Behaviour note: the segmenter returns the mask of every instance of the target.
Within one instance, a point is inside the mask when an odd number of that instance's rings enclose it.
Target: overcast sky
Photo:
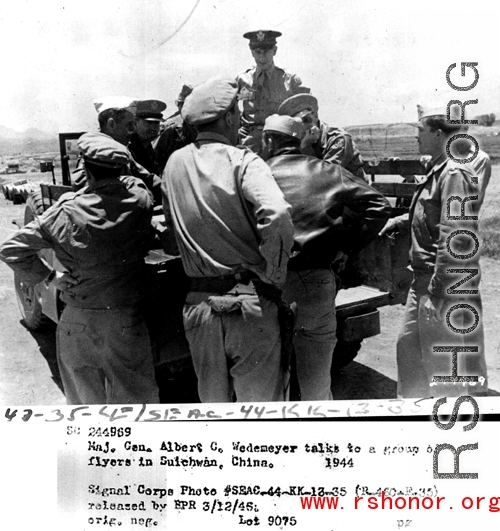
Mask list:
[[[478,99],[477,112],[500,112],[499,2],[476,0],[472,2],[432,0],[406,1],[302,0],[95,0],[4,0],[0,9],[0,39],[2,79],[0,83],[1,125],[20,131],[32,126],[50,132],[96,130],[96,118],[92,102],[100,96],[119,94],[140,98],[159,98],[167,103],[167,115],[175,111],[174,101],[184,80],[196,84],[219,73],[233,77],[253,64],[247,41],[241,34],[252,29],[276,29],[284,34],[278,41],[276,64],[298,74],[319,100],[321,117],[330,123],[341,126],[358,124],[415,121],[417,103],[452,99]],[[462,61],[479,62],[480,81],[473,91],[459,93],[448,88],[445,76],[448,65]],[[454,82],[468,86],[474,75],[461,79],[457,68]]]

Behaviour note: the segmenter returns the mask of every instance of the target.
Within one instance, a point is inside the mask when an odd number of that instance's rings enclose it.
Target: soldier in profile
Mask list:
[[[260,153],[262,135],[265,119],[269,116],[277,113],[280,105],[285,99],[300,93],[309,93],[310,89],[302,86],[301,78],[275,65],[274,60],[277,51],[276,38],[282,35],[280,32],[268,30],[259,30],[245,33],[243,37],[249,39],[249,46],[256,65],[238,74],[237,79],[241,113],[240,144],[250,148],[253,152]]]
[[[136,132],[136,116],[138,101],[124,96],[112,96],[101,98],[93,103],[98,114],[98,120],[100,132],[126,147],[128,147],[132,138]],[[135,160],[136,159],[132,156],[127,166],[123,168],[127,175],[131,175],[140,179],[144,182],[153,195],[154,198],[157,203],[161,203],[161,182],[159,178],[156,174],[150,172]],[[82,157],[79,157],[76,167],[71,176],[71,184],[74,192],[86,186],[87,182],[85,165]]]
[[[477,199],[480,193],[479,185],[475,180],[477,173],[472,165],[457,162],[448,156],[446,147],[450,138],[461,131],[459,107],[442,104],[418,106],[418,141],[420,154],[431,156],[428,173],[415,191],[409,213],[409,223],[411,240],[410,257],[413,280],[408,294],[405,313],[397,342],[398,398],[409,398],[437,396],[488,395],[487,369],[484,348],[484,330],[482,322],[482,304],[479,288],[480,274],[479,253],[471,251],[471,234],[477,234],[480,203]],[[437,383],[432,380],[436,376],[449,376],[452,371],[451,357],[442,351],[434,351],[434,347],[445,347],[450,344],[460,349],[456,369],[461,377],[478,377],[478,384],[473,381],[465,387],[454,382]],[[458,267],[463,271],[476,272],[475,276],[467,278],[466,290],[455,292]],[[471,307],[478,316],[477,324],[470,326]],[[389,222],[389,226],[398,227],[403,221],[402,216]],[[472,198],[464,208],[461,198]],[[465,350],[469,344],[477,347],[476,351]]]

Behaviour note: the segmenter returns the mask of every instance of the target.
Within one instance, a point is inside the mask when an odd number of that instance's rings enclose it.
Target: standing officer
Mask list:
[[[470,218],[479,215],[479,201],[469,200],[460,206],[459,199],[479,195],[479,186],[473,182],[475,174],[471,165],[456,163],[446,157],[446,145],[449,138],[460,130],[461,126],[448,124],[446,105],[437,107],[419,106],[418,139],[420,154],[431,156],[430,171],[417,189],[412,201],[409,216],[411,242],[410,257],[414,278],[408,294],[404,319],[397,342],[398,396],[404,398],[439,396],[459,396],[465,394],[484,394],[488,390],[482,321],[481,294],[470,294],[465,297],[449,294],[447,290],[463,277],[451,273],[449,269],[466,268],[480,271],[478,253],[471,257],[466,256],[471,252],[471,237],[459,231],[477,234],[478,221]],[[458,352],[458,375],[480,377],[480,383],[474,387],[450,384],[431,385],[432,376],[449,376],[452,372],[451,352],[437,353],[432,350],[436,346],[464,346],[467,341],[467,345],[478,346],[478,352]],[[444,316],[452,305],[464,303],[474,307],[479,315],[479,324],[475,330],[465,334],[452,332],[450,325],[464,330],[472,324],[470,310],[456,308],[449,325]],[[471,290],[478,289],[480,277],[479,273],[460,289]],[[460,120],[460,110],[454,105],[451,109],[451,120]],[[465,258],[459,259],[453,257],[452,252]]]
[[[122,145],[127,147],[136,131],[135,117],[137,109],[137,101],[124,96],[114,96],[100,99],[94,103],[95,108],[98,114],[99,127],[101,132]],[[154,198],[157,203],[161,203],[161,180],[157,175],[146,170],[143,166],[136,162],[134,158],[130,157],[129,165],[123,167],[124,175],[131,175],[140,179],[144,182],[153,195]],[[76,191],[82,188],[87,184],[85,166],[81,157],[77,162],[76,167],[71,176],[72,189]]]
[[[173,152],[195,141],[197,134],[193,126],[186,123],[180,115],[184,102],[187,97],[192,92],[193,88],[190,84],[184,84],[175,103],[178,110],[166,122],[164,129],[159,136],[153,143],[153,148],[155,151],[159,166],[159,174],[162,173],[169,158]]]
[[[65,305],[57,330],[57,358],[68,404],[154,403],[158,403],[158,388],[155,380],[150,339],[139,305],[145,294],[144,256],[147,252],[146,242],[150,228],[152,209],[152,198],[143,182],[134,177],[122,174],[130,162],[130,154],[124,146],[103,133],[86,133],[79,138],[78,145],[83,155],[88,184],[84,189],[63,195],[61,200],[15,234],[0,247],[0,257],[27,283],[54,283]],[[50,248],[65,269],[64,273],[51,269],[38,255],[38,251]]]
[[[290,73],[274,64],[274,57],[277,51],[276,38],[282,35],[280,32],[268,30],[259,30],[245,33],[243,37],[249,39],[249,45],[256,65],[237,75],[238,93],[242,111],[240,135],[240,144],[248,147],[253,151],[259,153],[261,148],[261,142],[263,126],[266,118],[272,114],[277,113],[280,105],[284,100],[296,94],[310,92],[310,88],[302,87],[301,79],[296,75]]]
[[[199,395],[202,402],[261,401],[284,400],[286,383],[281,364],[281,346],[277,303],[281,292],[275,287],[285,281],[288,257],[293,241],[293,228],[289,206],[264,161],[249,151],[236,148],[239,124],[236,83],[231,79],[212,78],[195,88],[184,104],[181,114],[188,124],[196,126],[198,133],[196,142],[176,151],[169,160],[163,175],[164,208],[167,221],[172,220],[184,268],[191,281],[191,289],[184,307],[184,326],[198,380]]]
[[[132,136],[130,140],[129,148],[135,160],[149,172],[153,174],[160,175],[161,172],[155,151],[152,146],[152,141],[158,137],[160,129],[160,124],[163,118],[162,112],[167,107],[164,102],[157,100],[138,100],[136,109],[135,118],[136,131]]]
[[[349,133],[340,128],[329,125],[319,120],[318,113],[318,100],[310,94],[300,94],[289,98],[282,103],[279,108],[278,114],[301,118],[306,128],[305,134],[302,140],[301,151],[306,154],[340,165],[352,173],[367,181],[363,168],[363,161],[357,147]]]
[[[358,251],[374,239],[390,215],[390,205],[384,196],[366,184],[364,180],[350,173],[339,166],[302,154],[300,148],[303,126],[301,120],[287,116],[272,115],[266,119],[263,136],[263,157],[268,163],[275,179],[292,208],[292,217],[295,229],[295,248],[299,251],[289,260],[287,279],[283,287],[283,298],[288,303],[297,302],[297,319],[294,338],[296,357],[297,374],[302,400],[327,400],[332,398],[330,371],[336,338],[335,298],[336,294],[335,275],[331,267],[339,251],[348,255]]]

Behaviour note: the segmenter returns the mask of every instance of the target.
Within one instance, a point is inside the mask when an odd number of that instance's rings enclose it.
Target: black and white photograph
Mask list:
[[[494,3],[318,0],[256,0],[248,4],[229,0],[114,0],[85,2],[19,0],[0,7],[3,79],[0,85],[0,393],[5,428],[1,447],[9,529],[105,529],[109,527],[192,529],[202,524],[228,530],[248,526],[327,530],[370,525],[376,529],[440,529],[447,523],[464,530],[474,523],[493,529],[500,510],[496,481],[500,468],[495,446],[500,408],[500,183],[500,72],[496,39],[500,10]],[[33,511],[21,509],[29,498]]]

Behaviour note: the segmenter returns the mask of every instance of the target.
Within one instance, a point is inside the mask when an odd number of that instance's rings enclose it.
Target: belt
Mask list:
[[[245,271],[245,272],[217,277],[190,277],[190,291],[196,292],[217,293],[224,294],[228,292],[237,284],[249,284],[252,280],[256,280],[259,278],[253,272]]]

